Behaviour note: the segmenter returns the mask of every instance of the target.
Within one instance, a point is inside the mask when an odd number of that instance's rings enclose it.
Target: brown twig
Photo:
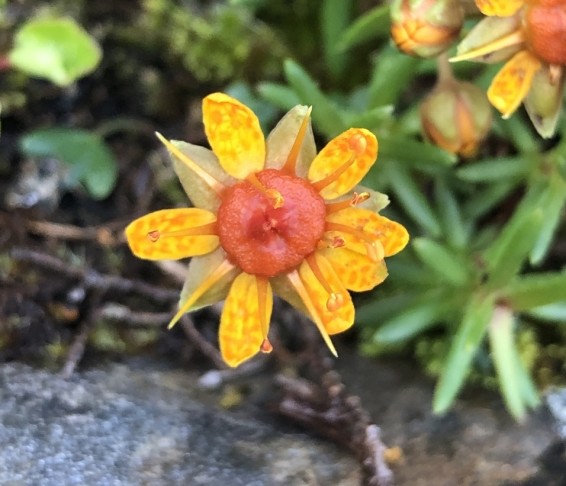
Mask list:
[[[125,237],[121,232],[117,234],[117,229],[123,229],[125,225],[122,221],[97,227],[82,227],[45,221],[26,220],[24,225],[28,231],[34,234],[64,240],[87,241],[93,240],[104,246],[114,246],[125,242]]]
[[[196,345],[198,349],[214,363],[217,368],[223,370],[229,368],[223,360],[217,348],[211,345],[196,328],[193,321],[188,315],[185,315],[181,318],[179,323],[187,338]]]
[[[65,261],[51,255],[32,250],[21,248],[14,248],[11,253],[13,259],[33,264],[41,267],[73,278],[82,280],[87,289],[94,289],[108,291],[114,291],[124,293],[135,293],[159,303],[172,303],[178,300],[178,291],[174,290],[166,289],[143,282],[110,275],[105,275],[88,268],[80,268],[69,264]]]
[[[380,438],[380,428],[372,423],[369,414],[364,410],[358,397],[348,395],[338,373],[330,368],[329,360],[322,363],[325,370],[320,378],[320,383],[305,379],[300,379],[277,376],[276,381],[283,391],[283,397],[276,407],[278,412],[313,429],[352,450],[357,456],[363,469],[364,483],[369,486],[391,486],[393,482],[393,475],[383,458],[385,448]],[[315,363],[314,368],[319,366]]]

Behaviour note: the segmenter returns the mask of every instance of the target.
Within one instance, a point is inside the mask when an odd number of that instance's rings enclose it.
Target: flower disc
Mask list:
[[[246,273],[268,277],[272,277],[296,267],[310,254],[315,251],[325,229],[326,206],[322,198],[309,182],[301,178],[283,173],[275,169],[267,169],[256,174],[257,180],[262,184],[264,190],[246,179],[228,188],[223,195],[222,202],[218,211],[217,228],[221,246],[225,250],[230,261],[238,266]],[[275,204],[269,193],[278,193],[281,197],[281,204]]]

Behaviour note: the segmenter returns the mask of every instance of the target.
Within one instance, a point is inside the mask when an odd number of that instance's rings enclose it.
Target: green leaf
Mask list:
[[[81,77],[93,71],[99,63],[101,58],[101,51],[95,40],[72,19],[68,18],[38,18],[26,22],[15,35],[13,48],[8,55],[11,65],[29,75],[47,79],[60,86],[65,86],[69,85]]]
[[[536,307],[527,312],[528,315],[536,318],[541,320],[558,323],[566,323],[566,300],[561,302],[557,302],[539,307]]]
[[[356,322],[364,326],[374,326],[379,323],[396,315],[409,306],[415,299],[415,294],[411,292],[405,292],[375,299],[356,307]]]
[[[548,272],[550,273],[529,274],[519,277],[501,290],[501,297],[510,307],[516,311],[524,311],[534,309],[551,304],[566,300],[566,272]]]
[[[501,391],[507,407],[511,414],[517,419],[522,419],[526,412],[526,407],[521,374],[518,365],[522,368],[514,340],[514,317],[511,310],[501,307],[496,308],[489,326],[489,334],[492,357],[498,377]]]
[[[383,159],[391,159],[419,170],[426,170],[425,167],[444,168],[454,165],[458,160],[456,156],[433,145],[421,142],[414,139],[402,136],[394,136],[382,135],[379,139],[380,147],[379,145],[380,152],[379,157]]]
[[[505,179],[517,179],[524,178],[532,167],[532,161],[524,157],[500,157],[491,159],[484,159],[480,162],[470,163],[456,171],[457,176],[461,179],[470,182],[498,182]]]
[[[470,277],[465,261],[444,246],[427,238],[417,238],[413,240],[412,246],[423,264],[429,269],[437,274],[442,279],[456,286],[462,286],[466,284]]]
[[[342,34],[350,22],[351,17],[352,5],[351,0],[323,0],[321,8],[321,30],[323,42],[323,51],[326,65],[333,77],[337,79],[341,77],[345,70],[348,62],[349,57],[338,47],[338,42]]]
[[[530,255],[530,260],[533,265],[540,264],[545,258],[552,243],[554,235],[561,221],[562,213],[566,203],[566,188],[564,184],[553,178],[549,182],[549,183],[539,207],[544,210],[544,219],[537,239]]]
[[[407,213],[414,221],[418,225],[433,237],[439,237],[441,232],[440,225],[436,216],[428,202],[421,191],[405,169],[393,163],[382,164],[382,170],[386,171],[392,188],[404,209]]]
[[[484,188],[477,188],[473,194],[466,201],[462,210],[464,217],[470,220],[477,220],[492,210],[504,200],[517,186],[517,181],[502,181],[499,183],[492,184]]]
[[[257,90],[261,97],[270,102],[277,107],[285,111],[289,110],[295,106],[301,104],[301,100],[297,94],[289,87],[285,85],[276,83],[264,82],[257,85]]]
[[[345,123],[340,110],[319,88],[315,82],[304,69],[295,62],[287,58],[284,64],[285,77],[303,104],[313,105],[312,117],[317,129],[324,133],[325,137],[332,138],[348,128]]]
[[[447,312],[453,304],[454,299],[450,299],[445,295],[439,295],[439,292],[428,293],[422,298],[409,304],[406,308],[397,313],[382,324],[373,336],[374,343],[383,344],[395,344],[412,338],[427,329],[437,324],[446,318]]]
[[[505,226],[499,235],[488,249],[483,253],[489,275],[490,284],[495,287],[499,286],[507,282],[520,271],[535,243],[543,220],[543,212],[539,208],[530,212],[517,210],[515,214]]]
[[[416,72],[421,61],[413,57],[400,54],[398,49],[388,46],[376,55],[374,68],[369,88],[369,108],[391,104],[396,105],[402,92],[410,85],[410,80],[414,78],[417,74]]]
[[[470,224],[465,225],[463,219],[458,202],[454,194],[443,179],[437,178],[435,186],[435,195],[437,211],[443,229],[443,233],[451,246],[457,248],[463,248],[466,244],[470,231]]]
[[[374,39],[380,35],[388,35],[390,22],[389,7],[388,3],[369,10],[350,24],[348,28],[342,35],[338,43],[338,49],[347,50],[368,40]]]
[[[435,413],[442,414],[449,409],[468,375],[470,364],[485,334],[494,310],[494,299],[490,296],[481,296],[475,295],[470,301],[464,312],[464,316],[457,333],[453,340],[440,377],[435,390],[433,401],[433,409]]]
[[[359,113],[352,114],[347,120],[347,125],[354,127],[364,127],[371,131],[374,131],[381,126],[385,122],[390,120],[394,109],[394,107],[390,105],[385,105],[387,106],[378,107]]]
[[[20,139],[20,149],[29,156],[37,156],[44,157],[49,156],[57,158],[69,166],[75,179],[82,182],[93,198],[102,199],[108,196],[114,187],[117,178],[118,168],[114,157],[102,138],[90,132],[78,129],[52,128],[37,130],[29,133]]]

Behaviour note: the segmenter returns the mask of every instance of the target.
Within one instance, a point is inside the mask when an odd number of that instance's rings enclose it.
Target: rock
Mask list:
[[[219,408],[214,402],[217,397],[199,391],[195,385],[198,377],[193,373],[165,368],[157,362],[134,362],[126,364],[109,364],[99,369],[78,373],[67,381],[52,373],[16,363],[1,365],[0,373],[0,484],[8,486],[171,485],[316,485],[332,484],[348,486],[359,484],[358,466],[354,459],[330,443],[290,430],[282,430],[282,423],[269,423],[250,414],[233,413]]]

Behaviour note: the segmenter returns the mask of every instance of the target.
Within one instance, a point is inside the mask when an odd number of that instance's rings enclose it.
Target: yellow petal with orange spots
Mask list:
[[[484,15],[489,16],[507,17],[513,15],[525,4],[525,0],[476,0],[476,4],[478,8]]]
[[[257,117],[249,108],[233,98],[222,93],[214,93],[203,99],[203,119],[207,138],[223,169],[230,175],[240,180],[244,179],[251,173],[258,172],[264,168],[266,156],[266,146],[264,137]]]
[[[341,196],[356,186],[367,173],[376,160],[378,149],[378,143],[376,137],[369,131],[365,129],[352,128],[333,139],[324,147],[314,160],[308,171],[308,178],[325,199],[332,199]]]
[[[219,241],[215,228],[216,216],[208,211],[196,208],[182,208],[178,209],[166,209],[150,213],[135,220],[127,226],[125,232],[128,243],[132,251],[137,257],[150,260],[175,259],[207,254],[218,247]]]
[[[349,290],[359,292],[371,290],[384,281],[388,274],[384,260],[374,261],[366,255],[350,250],[344,246],[340,248],[332,248],[320,250],[321,254],[328,259],[344,285]]]
[[[271,288],[267,282],[267,290],[263,304],[260,303],[260,295],[257,277],[246,273],[241,273],[234,281],[227,296],[221,318],[219,333],[219,341],[221,353],[225,361],[229,366],[234,367],[249,359],[259,352],[265,338],[267,329],[262,329],[262,322],[269,323],[271,315],[273,301]]]
[[[512,115],[524,99],[531,87],[534,75],[541,69],[541,62],[528,51],[521,51],[516,54],[506,63],[493,80],[487,92],[488,98],[492,105],[502,113],[503,118],[507,118]]]
[[[330,335],[345,331],[353,325],[355,314],[355,310],[349,293],[329,261],[319,252],[315,252],[313,256],[319,271],[319,276],[310,264],[306,260],[301,264],[298,271],[301,280],[312,303],[313,308],[309,309],[323,325],[326,332]]]
[[[327,227],[330,233],[329,237],[336,236],[344,239],[345,247],[359,253],[367,253],[367,245],[369,240],[380,244],[377,249],[383,249],[383,255],[377,255],[377,262],[383,257],[390,257],[402,250],[408,242],[409,238],[407,230],[400,224],[370,210],[351,207],[327,216]],[[353,232],[337,229],[338,227],[351,228]]]

